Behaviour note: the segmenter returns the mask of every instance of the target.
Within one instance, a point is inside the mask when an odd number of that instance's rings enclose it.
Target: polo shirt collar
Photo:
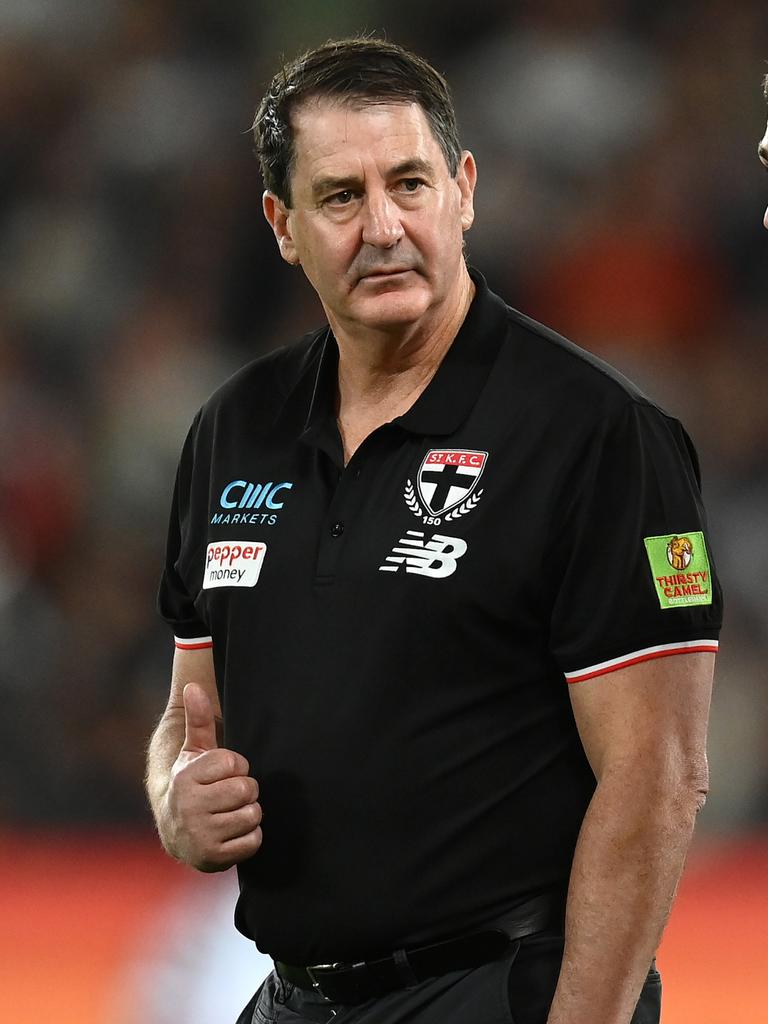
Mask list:
[[[507,313],[505,303],[490,291],[484,278],[480,273],[470,267],[470,275],[476,287],[476,293],[458,333],[429,384],[407,412],[393,421],[409,432],[422,435],[448,435],[454,432],[470,414],[490,373],[506,334]]]
[[[408,432],[421,435],[448,435],[454,432],[471,412],[487,379],[506,334],[507,310],[502,300],[490,291],[483,276],[473,268],[468,269],[476,288],[476,293],[460,329],[431,381],[410,409],[392,422]],[[302,439],[311,442],[326,434],[329,419],[335,424],[337,386],[338,382],[338,347],[332,332],[328,329],[322,350]]]

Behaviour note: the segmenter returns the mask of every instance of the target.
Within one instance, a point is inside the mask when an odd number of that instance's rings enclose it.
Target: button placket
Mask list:
[[[351,519],[365,507],[366,495],[358,484],[365,469],[366,479],[371,465],[386,445],[386,424],[365,440],[340,475],[323,523],[315,575],[316,579],[330,583],[335,576],[349,534]]]
[[[359,491],[354,487],[356,470],[347,468],[341,475],[326,516],[321,535],[315,577],[329,581],[335,576],[348,530],[350,515],[354,514],[353,502],[359,502]]]

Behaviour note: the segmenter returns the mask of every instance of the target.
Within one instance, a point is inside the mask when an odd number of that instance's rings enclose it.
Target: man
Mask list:
[[[323,304],[327,326],[235,374],[198,412],[181,457],[159,606],[177,636],[170,700],[149,747],[148,790],[163,845],[173,856],[205,872],[239,866],[238,928],[274,958],[275,969],[241,1016],[240,1021],[448,1022],[546,1024],[646,1024],[659,1019],[660,979],[653,962],[707,784],[705,733],[721,610],[698,489],[695,454],[682,428],[609,367],[504,304],[463,261],[463,234],[472,225],[476,167],[471,153],[460,149],[447,86],[428,63],[378,39],[328,43],[282,68],[260,106],[254,128],[265,182],[264,211],[285,262],[302,268]]]

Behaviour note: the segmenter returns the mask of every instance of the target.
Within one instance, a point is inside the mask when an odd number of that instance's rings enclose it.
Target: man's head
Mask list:
[[[765,133],[758,147],[758,154],[760,159],[764,166],[768,169],[768,124]],[[768,75],[766,75],[763,82],[763,89],[766,102],[768,102]],[[764,225],[768,229],[768,210],[767,208],[764,217]]]
[[[295,141],[292,114],[309,100],[325,99],[357,106],[384,103],[416,103],[421,107],[434,136],[441,148],[451,175],[456,175],[461,155],[456,118],[447,84],[442,76],[423,59],[395,44],[379,39],[356,38],[331,41],[285,64],[274,77],[258,108],[253,125],[256,151],[259,159],[265,188],[279,198],[289,209],[292,205],[291,174],[295,159]]]
[[[288,64],[275,78],[257,113],[254,128],[265,183],[264,210],[285,261],[301,266],[321,299],[334,330],[401,332],[415,326],[429,328],[449,312],[457,295],[469,285],[463,260],[463,233],[473,221],[472,198],[476,175],[473,157],[459,148],[455,116],[444,79],[422,59],[386,41],[353,39],[328,43]]]

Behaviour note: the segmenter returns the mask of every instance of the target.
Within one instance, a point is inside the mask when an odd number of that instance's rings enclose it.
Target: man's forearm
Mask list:
[[[161,803],[169,786],[171,769],[184,743],[185,729],[184,709],[168,707],[163,715],[150,740],[148,750],[145,780],[146,790],[150,805],[159,828],[159,817]]]
[[[557,988],[547,1024],[628,1024],[665,926],[691,839],[697,810],[703,804],[705,787],[699,787],[694,780],[666,784],[647,767],[630,779],[626,772],[616,772],[601,779],[584,819],[575,854],[568,894],[565,952]]]

